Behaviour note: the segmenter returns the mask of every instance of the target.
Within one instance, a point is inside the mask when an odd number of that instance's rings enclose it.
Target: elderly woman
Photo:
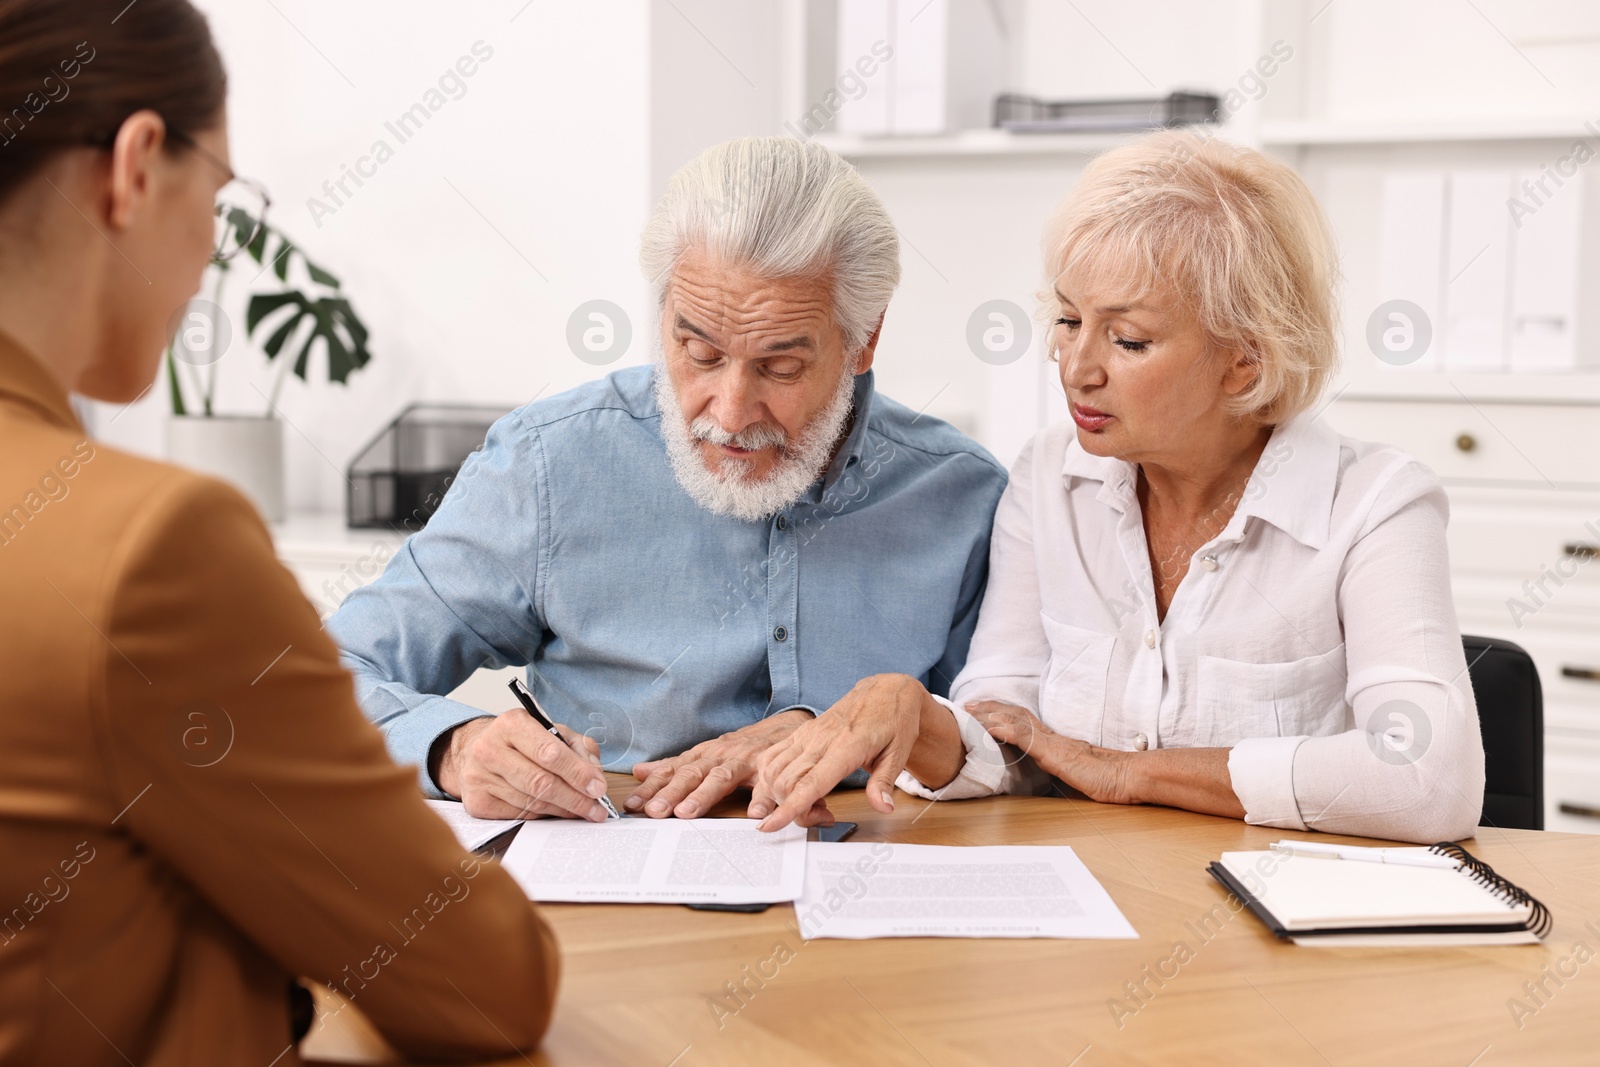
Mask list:
[[[1021,452],[994,520],[990,578],[968,661],[943,702],[900,676],[875,676],[765,757],[750,812],[775,829],[860,765],[870,769],[869,800],[891,811],[890,783],[936,800],[1071,787],[1099,802],[1162,804],[1269,825],[1426,842],[1472,836],[1483,802],[1483,750],[1448,580],[1445,494],[1429,470],[1394,448],[1340,437],[1311,411],[1336,365],[1335,259],[1324,221],[1307,188],[1290,167],[1248,149],[1182,132],[1161,132],[1097,158],[1053,220],[1046,243],[1053,350],[1073,421],[1045,428]],[[940,771],[922,783],[901,771],[914,751],[916,766]]]

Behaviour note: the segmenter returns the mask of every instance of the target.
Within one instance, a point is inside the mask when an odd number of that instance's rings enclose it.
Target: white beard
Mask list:
[[[853,410],[854,363],[852,359],[827,405],[791,442],[778,428],[762,423],[735,434],[726,433],[711,416],[701,416],[688,425],[664,365],[658,362],[654,369],[654,391],[661,417],[661,432],[677,481],[696,503],[714,513],[748,521],[765,520],[797,501],[823,473]],[[696,444],[700,441],[749,449],[779,448],[779,460],[765,479],[753,479],[754,460],[721,456],[708,461]]]

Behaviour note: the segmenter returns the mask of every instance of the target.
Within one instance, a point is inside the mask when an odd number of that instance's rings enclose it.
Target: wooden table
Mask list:
[[[510,1055],[503,1064],[674,1067],[714,1064],[966,1067],[974,1065],[1229,1064],[1345,1064],[1467,1065],[1600,1063],[1600,837],[1484,828],[1469,849],[1552,908],[1555,928],[1541,945],[1415,949],[1311,948],[1278,943],[1248,911],[1235,912],[1204,867],[1224,850],[1264,849],[1282,832],[1165,808],[1107,806],[1083,800],[1007,797],[934,804],[898,793],[894,815],[878,815],[857,791],[832,798],[835,814],[861,824],[853,841],[959,845],[1071,844],[1141,935],[1137,941],[900,939],[801,941],[792,906],[778,904],[761,914],[706,913],[675,906],[547,905],[544,910],[562,942],[564,973],[554,1023],[538,1055]],[[352,1010],[308,1036],[301,1052],[312,1060],[378,1062],[384,1046]],[[613,775],[612,799],[620,804],[632,780]],[[714,814],[742,815],[731,803]]]

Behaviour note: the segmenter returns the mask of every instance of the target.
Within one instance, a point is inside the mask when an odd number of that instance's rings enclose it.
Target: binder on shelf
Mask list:
[[[1442,171],[1389,173],[1383,180],[1380,232],[1379,295],[1383,301],[1403,299],[1419,306],[1430,323],[1443,323],[1442,295],[1445,270],[1443,261],[1446,176]],[[1437,368],[1441,341],[1437,336],[1424,353],[1408,360],[1407,366]]]
[[[1578,365],[1577,330],[1580,241],[1583,211],[1583,176],[1580,172],[1565,180],[1562,187],[1552,188],[1550,176],[1528,170],[1516,176],[1511,282],[1510,363],[1513,370],[1572,370]],[[1539,199],[1540,183],[1551,194]],[[1539,201],[1530,211],[1524,205]]]
[[[832,87],[843,96],[837,107],[836,129],[839,133],[872,136],[934,136],[988,126],[990,102],[1005,84],[1010,38],[1009,5],[991,0],[853,0],[838,5],[835,65],[850,81]]]
[[[1450,174],[1447,213],[1445,304],[1443,360],[1449,370],[1504,370],[1507,365],[1507,315],[1509,300],[1509,265],[1513,227],[1506,206],[1511,190],[1510,174],[1503,171],[1455,171]]]
[[[1600,185],[1561,160],[1555,169],[1392,171],[1382,177],[1380,194],[1377,277],[1379,302],[1406,300],[1420,307],[1434,329],[1428,352],[1402,365],[1446,371],[1573,372],[1600,368],[1600,317],[1582,313],[1600,300],[1600,249],[1584,235],[1600,216]]]

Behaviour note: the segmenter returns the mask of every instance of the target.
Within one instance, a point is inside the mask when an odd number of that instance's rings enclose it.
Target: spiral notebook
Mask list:
[[[1548,934],[1552,917],[1544,905],[1457,844],[1445,842],[1423,849],[1347,850],[1392,854],[1389,863],[1271,851],[1227,852],[1207,870],[1254,913],[1278,938],[1307,945],[1419,945],[1533,943]],[[1427,866],[1403,865],[1407,853],[1445,858],[1455,865]]]

